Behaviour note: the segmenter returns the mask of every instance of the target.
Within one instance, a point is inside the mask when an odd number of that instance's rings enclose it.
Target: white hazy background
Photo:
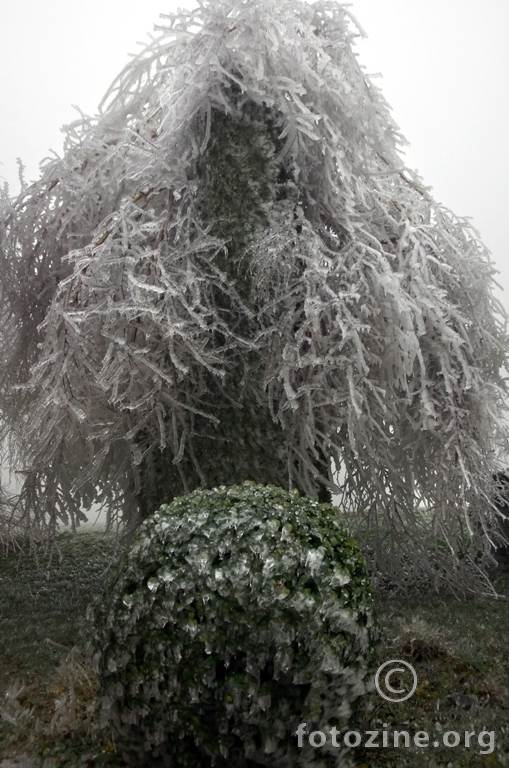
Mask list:
[[[496,278],[504,289],[496,292],[509,313],[509,260],[507,231],[509,216],[509,0],[408,0],[353,0],[348,6],[369,37],[358,40],[356,50],[367,75],[382,74],[375,81],[391,106],[394,119],[411,145],[405,148],[405,164],[419,173],[435,198],[460,216],[470,217],[490,251],[500,275]],[[159,14],[194,5],[191,1],[177,2],[170,0],[82,0],[78,3],[60,0],[0,0],[0,183],[8,182],[11,196],[20,190],[16,157],[22,160],[28,182],[39,177],[39,162],[53,153],[62,154],[61,126],[79,118],[72,104],[92,115],[111,82],[129,60],[128,54],[138,52],[159,19]]]

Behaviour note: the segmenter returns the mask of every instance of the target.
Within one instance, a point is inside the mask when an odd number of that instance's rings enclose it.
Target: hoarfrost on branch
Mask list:
[[[84,519],[82,508],[99,499],[131,525],[163,501],[194,488],[250,479],[282,485],[316,497],[325,488],[340,493],[342,510],[363,542],[374,573],[403,585],[421,577],[470,585],[482,572],[460,548],[489,523],[492,474],[504,440],[502,367],[507,355],[506,316],[492,294],[494,266],[473,227],[436,203],[398,153],[404,141],[379,90],[365,75],[351,47],[360,30],[346,7],[332,2],[201,0],[197,9],[165,16],[151,43],[126,66],[107,93],[95,118],[84,116],[66,129],[64,157],[44,161],[40,179],[14,199],[2,192],[0,235],[2,428],[25,479],[20,496],[4,505],[6,513],[38,530]],[[418,502],[429,509],[431,535],[416,510]]]

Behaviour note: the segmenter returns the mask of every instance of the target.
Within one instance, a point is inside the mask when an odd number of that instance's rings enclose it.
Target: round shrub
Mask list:
[[[300,749],[295,734],[298,723],[307,722],[307,732],[345,726],[366,691],[373,643],[372,594],[361,552],[338,521],[338,509],[278,488],[246,482],[240,485],[190,493],[161,508],[141,525],[110,586],[108,597],[94,609],[95,635],[95,667],[101,683],[101,702],[125,759],[130,765],[181,767],[246,766],[345,766],[345,756],[328,739],[325,747],[314,749],[306,736]]]

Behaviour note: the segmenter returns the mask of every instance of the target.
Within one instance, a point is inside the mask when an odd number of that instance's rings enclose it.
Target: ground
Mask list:
[[[94,707],[97,684],[88,659],[86,609],[92,597],[101,589],[109,566],[115,559],[116,537],[91,531],[73,536],[67,533],[58,538],[59,550],[0,553],[0,768],[59,768],[64,765],[79,768],[121,768],[123,764],[107,728],[100,726]],[[428,731],[432,742],[446,731],[495,731],[495,750],[482,756],[475,736],[469,749],[453,747],[355,749],[357,768],[397,768],[410,767],[451,768],[509,766],[509,610],[509,573],[501,568],[494,577],[504,600],[473,599],[462,601],[450,596],[427,595],[410,599],[378,598],[377,611],[381,632],[380,663],[392,659],[408,660],[417,671],[418,685],[414,695],[404,703],[390,704],[373,691],[367,697],[362,730],[378,730],[387,730],[391,742],[393,730]]]

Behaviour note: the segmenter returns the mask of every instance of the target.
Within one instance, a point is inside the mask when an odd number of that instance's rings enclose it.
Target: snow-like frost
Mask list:
[[[106,94],[97,117],[83,116],[66,129],[64,157],[45,160],[39,180],[13,199],[1,192],[0,245],[2,431],[26,474],[15,517],[52,530],[63,519],[82,520],[81,508],[98,499],[134,526],[140,504],[145,515],[163,501],[156,479],[165,470],[164,492],[183,493],[200,485],[218,485],[246,479],[276,483],[315,496],[321,484],[336,490],[376,572],[405,583],[420,573],[470,585],[478,570],[468,557],[457,559],[467,532],[488,524],[493,467],[505,440],[502,369],[507,355],[506,316],[492,293],[494,268],[472,225],[437,204],[397,152],[404,142],[378,87],[366,77],[351,47],[361,30],[345,6],[331,2],[203,0],[197,9],[166,15],[151,43],[125,67]],[[452,541],[453,555],[430,542],[415,514],[417,497],[429,507],[437,539]],[[238,196],[227,202],[233,184],[243,182]],[[341,470],[342,488],[335,487],[335,468]],[[231,131],[232,142],[221,145],[223,132]]]

